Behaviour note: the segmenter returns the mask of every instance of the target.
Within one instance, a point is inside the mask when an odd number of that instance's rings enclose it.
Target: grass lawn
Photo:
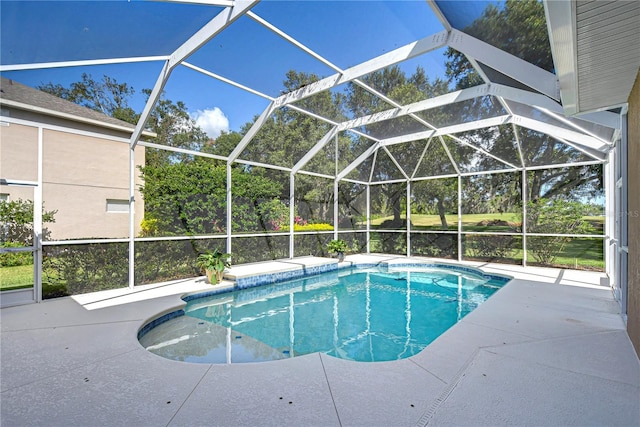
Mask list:
[[[562,252],[558,255],[554,261],[554,266],[569,268],[583,268],[604,271],[604,248],[602,239],[593,239],[583,238],[581,239],[572,239],[567,243]],[[536,261],[532,254],[528,254],[528,264],[535,265]],[[529,237],[530,240],[535,237]]]
[[[462,215],[462,226],[464,231],[484,231],[513,232],[515,226],[520,226],[520,219],[516,213],[486,213],[484,214],[466,214]],[[440,217],[435,215],[412,214],[411,217],[412,228],[416,230],[444,230]],[[588,222],[595,228],[593,234],[601,234],[604,226],[604,216],[587,216],[583,219]],[[457,214],[449,214],[445,216],[449,231],[457,231]],[[379,227],[384,221],[393,220],[392,216],[371,219],[371,226],[375,228]],[[490,223],[486,225],[479,225],[483,222]],[[404,220],[406,216],[400,217]]]
[[[503,221],[513,223],[519,222],[516,213],[497,213],[495,214],[466,214],[462,216],[462,220],[463,226],[474,226],[483,221]],[[439,215],[411,214],[411,220],[413,227],[420,227],[433,228],[431,227],[441,228],[442,226],[441,220]],[[457,225],[457,214],[448,214],[445,215],[449,228],[455,228]],[[392,215],[371,220],[371,226],[380,226],[384,221],[393,219]],[[406,217],[402,215],[402,219],[406,219]]]
[[[557,254],[551,266],[560,268],[581,269],[604,271],[605,263],[604,265],[603,239],[597,238],[574,238],[566,243],[562,251]],[[506,253],[506,258],[483,258],[482,261],[487,261],[501,263],[510,263],[521,264],[523,256],[522,243],[521,238],[516,237],[516,239],[510,247],[514,248]],[[390,235],[385,233],[384,235],[373,232],[371,239],[371,247],[373,252],[385,252],[383,245],[384,238],[390,238]],[[532,266],[541,265],[536,260],[532,251],[528,250],[527,264]],[[474,253],[468,250],[463,257],[463,259],[470,260],[482,260],[479,258],[474,258]],[[491,236],[482,237],[471,235],[465,235],[470,238],[479,239],[491,239]],[[529,241],[537,238],[534,236],[528,236]],[[414,253],[420,252],[414,249]]]
[[[32,263],[31,265],[8,267],[0,267],[0,291],[8,290],[33,287],[34,277],[33,271],[34,267]]]

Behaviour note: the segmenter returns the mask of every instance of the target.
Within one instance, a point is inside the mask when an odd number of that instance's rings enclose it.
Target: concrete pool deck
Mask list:
[[[274,425],[315,426],[538,425],[588,425],[637,426],[640,422],[640,365],[610,288],[601,285],[602,273],[464,262],[463,265],[481,266],[485,272],[509,275],[516,278],[415,357],[392,362],[362,363],[341,360],[319,353],[279,361],[225,365],[192,364],[168,360],[145,351],[135,337],[146,321],[181,304],[180,295],[212,288],[202,278],[64,298],[0,310],[0,425],[5,426],[214,426],[267,426]],[[351,262],[435,262],[439,260],[376,255],[347,256]]]

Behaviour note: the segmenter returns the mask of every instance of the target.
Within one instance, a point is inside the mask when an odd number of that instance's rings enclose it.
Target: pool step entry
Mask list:
[[[224,280],[229,281],[234,283],[237,289],[241,289],[288,280],[335,270],[339,269],[337,259],[324,258],[320,257],[304,257],[300,258],[277,260],[258,263],[235,265],[229,268],[224,275]]]

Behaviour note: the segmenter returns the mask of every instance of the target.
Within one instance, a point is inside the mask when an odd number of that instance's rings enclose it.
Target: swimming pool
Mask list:
[[[139,341],[148,350],[163,357],[175,360],[200,363],[243,363],[282,359],[318,352],[344,359],[367,362],[397,360],[415,355],[480,304],[508,281],[506,277],[487,275],[476,269],[446,265],[387,265],[380,267],[360,267],[338,270],[300,279],[188,300],[185,308],[146,325],[139,333]]]

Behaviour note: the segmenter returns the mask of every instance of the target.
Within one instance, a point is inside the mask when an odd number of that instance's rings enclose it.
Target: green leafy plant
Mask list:
[[[336,239],[331,241],[327,244],[327,248],[330,253],[338,253],[345,252],[347,249],[347,242],[341,239]]]
[[[32,200],[25,200],[19,199],[14,201],[0,201],[0,223],[2,226],[0,229],[0,238],[4,241],[11,241],[15,243],[20,243],[24,246],[31,246],[33,243],[33,213],[34,205]],[[42,223],[55,223],[54,217],[57,211],[44,211],[44,206],[43,204]],[[42,237],[45,240],[49,238],[50,233],[48,229],[44,227]]]
[[[339,262],[344,259],[344,253],[348,248],[346,241],[339,239],[334,239],[327,244],[327,249],[330,253],[334,253],[338,255]]]
[[[215,283],[221,283],[225,268],[230,267],[231,265],[230,260],[231,254],[227,253],[223,253],[216,249],[214,250],[200,254],[197,259],[197,266],[205,270],[208,279],[210,283],[214,284],[213,277],[215,274]]]

